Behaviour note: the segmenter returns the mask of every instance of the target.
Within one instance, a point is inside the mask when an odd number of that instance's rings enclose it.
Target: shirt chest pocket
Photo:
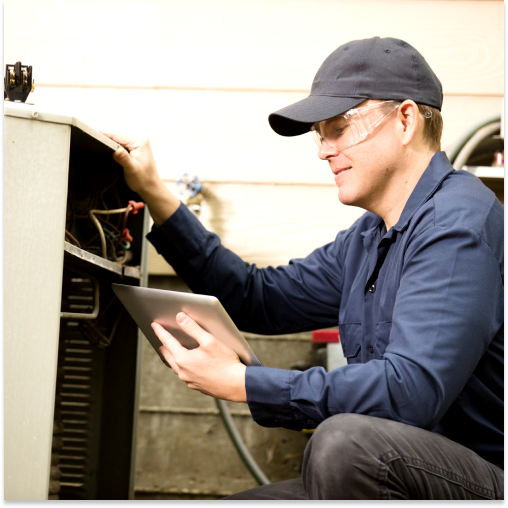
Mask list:
[[[340,339],[343,350],[344,356],[347,360],[348,364],[361,363],[362,336],[362,323],[346,323],[340,324],[339,322]]]

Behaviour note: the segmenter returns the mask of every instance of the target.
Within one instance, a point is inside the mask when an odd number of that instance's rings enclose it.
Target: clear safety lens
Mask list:
[[[322,133],[318,122],[311,129],[318,148],[321,148],[322,144],[326,143],[331,147],[338,151],[342,151],[361,142],[388,116],[399,107],[399,103],[387,111],[385,104],[395,102],[393,101],[386,101],[350,110],[343,115],[339,115],[325,122],[321,122],[324,132]]]

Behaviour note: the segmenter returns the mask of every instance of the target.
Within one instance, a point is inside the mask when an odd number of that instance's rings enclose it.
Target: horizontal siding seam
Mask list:
[[[130,85],[108,84],[90,84],[68,83],[41,83],[39,82],[35,84],[36,90],[38,87],[55,88],[79,88],[90,89],[88,88],[103,89],[156,90],[190,91],[235,92],[249,92],[272,93],[283,93],[310,94],[310,89],[259,88],[243,87],[209,87],[157,85]],[[472,92],[468,93],[450,92],[443,92],[444,97],[450,96],[461,97],[504,97],[504,93],[486,93]]]

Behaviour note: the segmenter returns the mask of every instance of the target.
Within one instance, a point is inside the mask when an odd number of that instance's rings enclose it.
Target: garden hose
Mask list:
[[[499,131],[501,125],[500,121],[495,121],[479,128],[468,140],[457,155],[453,163],[454,169],[461,169],[465,165],[472,154],[483,141]]]
[[[220,399],[215,399],[219,411],[227,431],[232,441],[242,460],[253,476],[260,485],[267,485],[271,483],[259,467],[253,458],[242,439],[225,402]]]
[[[474,136],[477,131],[483,127],[488,125],[494,122],[500,122],[501,118],[500,116],[495,116],[490,118],[479,123],[463,136],[460,139],[457,143],[447,150],[447,154],[450,161],[453,165],[459,154],[462,150],[467,142]]]

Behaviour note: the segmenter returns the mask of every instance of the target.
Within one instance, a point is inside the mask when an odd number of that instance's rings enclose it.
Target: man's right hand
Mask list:
[[[139,194],[148,206],[156,226],[160,225],[176,211],[180,204],[179,200],[166,186],[158,173],[155,161],[148,137],[142,137],[136,138],[128,135],[100,132],[122,146],[113,153],[113,159],[123,167],[125,180],[130,189]]]
[[[121,145],[113,154],[113,159],[123,167],[125,180],[129,187],[135,192],[142,195],[144,190],[158,184],[160,179],[156,166],[149,140],[147,136],[138,138],[129,137],[129,135],[108,133],[100,131],[104,135]]]

